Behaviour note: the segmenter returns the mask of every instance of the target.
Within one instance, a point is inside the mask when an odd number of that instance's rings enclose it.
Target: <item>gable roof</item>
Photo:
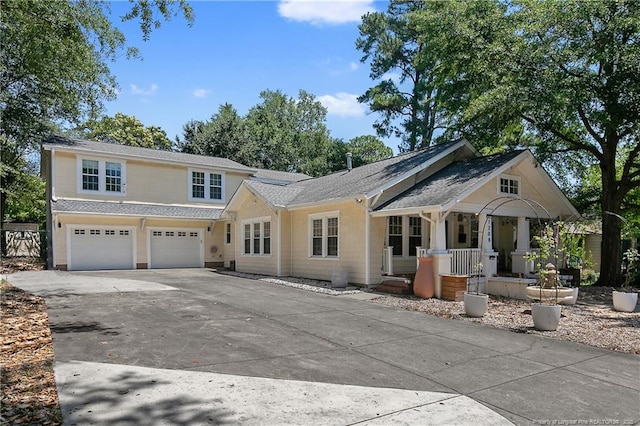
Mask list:
[[[380,191],[394,183],[422,170],[442,156],[452,152],[459,148],[464,147],[473,150],[470,144],[463,140],[456,140],[365,165],[349,170],[345,170],[321,177],[302,180],[285,186],[266,183],[259,185],[254,182],[245,181],[244,184],[253,192],[261,196],[265,201],[274,206],[291,207],[361,196],[369,196],[370,193]]]
[[[118,216],[153,217],[212,220],[221,218],[222,208],[200,207],[194,207],[170,205],[118,202],[106,201],[73,200],[65,199],[51,200],[51,213],[84,214]]]
[[[443,206],[453,202],[464,193],[486,179],[492,174],[526,151],[522,150],[517,150],[506,153],[454,162],[423,181],[377,207],[373,211],[389,211],[432,206]]]
[[[73,152],[84,152],[90,154],[114,155],[152,161],[179,163],[187,165],[205,167],[235,171],[251,174],[255,173],[257,169],[248,167],[234,161],[224,158],[206,156],[174,152],[147,148],[135,147],[111,143],[68,138],[58,136],[54,136],[47,139],[43,144],[43,148],[47,150],[55,149],[62,150],[67,150]]]
[[[470,148],[470,144],[463,140],[455,140],[421,150],[399,155],[394,157],[358,167],[351,170],[345,170],[321,177],[300,182],[295,184],[305,187],[292,201],[292,204],[297,205],[362,196],[383,188],[389,183],[400,180],[425,168],[439,157],[467,144]]]
[[[295,173],[279,171],[261,169],[257,169],[257,170],[251,179],[254,180],[262,181],[266,183],[282,184],[286,184],[303,180],[310,179],[311,176],[301,173]]]
[[[252,192],[258,194],[270,205],[276,207],[285,207],[292,203],[295,198],[304,190],[304,186],[294,185],[279,185],[249,180],[250,181],[243,181],[247,188]]]

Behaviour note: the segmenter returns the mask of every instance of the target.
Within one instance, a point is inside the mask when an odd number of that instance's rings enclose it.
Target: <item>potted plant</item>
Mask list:
[[[621,291],[613,291],[613,306],[616,311],[627,312],[633,312],[637,304],[638,292],[633,290],[632,285],[632,280],[640,262],[640,254],[636,248],[630,248],[624,253],[623,257],[626,263],[624,278],[624,281],[620,290]]]
[[[467,291],[464,295],[465,314],[470,317],[482,317],[486,312],[488,308],[488,295],[480,292],[480,280],[483,266],[481,262],[474,266],[471,277],[468,279],[467,286]],[[476,287],[474,292],[471,287]]]
[[[557,261],[558,257],[558,241],[559,237],[556,233],[553,227],[547,225],[543,229],[540,236],[533,237],[539,246],[539,251],[528,254],[528,260],[535,263],[538,274],[538,286],[528,287],[527,292],[529,298],[538,301],[531,304],[531,311],[535,328],[544,331],[553,331],[557,329],[561,316],[561,307],[558,303],[558,293],[561,286],[559,276],[554,264],[548,261],[552,258]],[[544,270],[542,267],[544,261],[545,265]]]

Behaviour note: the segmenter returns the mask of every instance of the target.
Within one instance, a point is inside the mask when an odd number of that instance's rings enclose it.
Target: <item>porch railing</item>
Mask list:
[[[451,274],[468,275],[476,274],[482,272],[478,270],[478,265],[481,264],[482,258],[481,253],[481,249],[450,249],[449,251],[451,255]]]

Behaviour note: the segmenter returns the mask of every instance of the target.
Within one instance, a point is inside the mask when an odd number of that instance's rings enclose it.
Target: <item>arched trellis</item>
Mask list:
[[[482,257],[484,253],[483,246],[485,239],[486,226],[489,221],[491,216],[500,208],[510,203],[517,202],[522,202],[528,206],[535,215],[539,225],[541,224],[541,218],[539,213],[534,206],[535,205],[545,212],[548,219],[552,219],[551,215],[547,209],[541,204],[538,201],[526,198],[507,196],[501,196],[493,199],[486,203],[475,215],[477,217],[486,210],[490,210],[487,215],[482,226],[482,229],[480,241],[480,256]],[[484,273],[484,265],[480,268],[476,268],[478,276]],[[493,202],[499,202],[495,207],[490,207]],[[479,280],[476,289],[476,293],[479,293]],[[485,286],[488,279],[487,273],[485,276]]]

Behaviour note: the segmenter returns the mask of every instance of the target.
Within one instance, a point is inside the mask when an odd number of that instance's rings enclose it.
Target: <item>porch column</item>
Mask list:
[[[498,253],[493,251],[492,240],[492,218],[484,213],[480,213],[478,219],[481,245],[482,251],[481,255],[483,267],[483,274],[487,277],[497,274],[497,261]]]
[[[516,250],[511,253],[512,259],[512,272],[526,274],[527,265],[526,257],[530,249],[530,222],[528,218],[522,216],[518,217],[517,230],[517,241]]]
[[[451,274],[451,254],[448,252],[446,244],[446,227],[445,223],[446,215],[431,213],[431,235],[432,235],[429,253],[434,259],[433,264],[435,279],[435,289],[434,293],[435,297],[440,298],[441,296],[441,274]]]

